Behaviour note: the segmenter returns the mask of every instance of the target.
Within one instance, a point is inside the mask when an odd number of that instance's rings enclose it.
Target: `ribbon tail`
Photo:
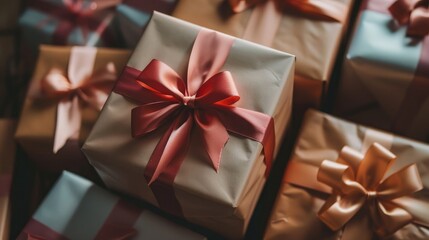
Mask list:
[[[55,132],[53,148],[53,152],[56,153],[64,146],[68,139],[75,137],[79,132],[81,125],[81,113],[79,107],[79,101],[77,97],[73,97],[72,101],[64,100],[60,102],[57,107],[57,115]]]
[[[427,210],[429,209],[429,203],[422,200],[411,197],[403,197],[392,200],[392,202],[403,209],[404,209],[413,216],[413,223],[414,223],[418,224],[427,228],[429,228],[429,214],[427,214]]]
[[[275,146],[275,131],[273,118],[265,114],[254,111],[236,107],[231,108],[227,108],[223,111],[216,113],[222,122],[227,129],[227,130],[236,134],[253,140],[259,142],[263,145],[263,149],[265,158],[266,170],[265,174],[268,176],[272,163],[274,154]]]
[[[149,185],[150,185],[160,177],[162,182],[172,183],[184,159],[190,143],[190,134],[193,123],[193,119],[188,112],[182,112],[174,121],[170,126],[158,143],[150,158],[145,170],[145,177]]]

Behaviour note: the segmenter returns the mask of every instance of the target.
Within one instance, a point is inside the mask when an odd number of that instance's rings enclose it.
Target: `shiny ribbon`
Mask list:
[[[333,193],[326,201],[319,213],[319,218],[334,231],[336,231],[343,227],[360,211],[364,209],[370,212],[364,216],[369,216],[375,233],[380,236],[384,237],[392,234],[406,225],[413,222],[413,216],[396,201],[403,202],[400,198],[407,197],[423,188],[421,180],[419,176],[416,164],[409,165],[385,178],[386,173],[396,159],[395,155],[378,143],[374,143],[369,148],[365,155],[353,149],[346,147],[342,149],[336,162],[327,160],[323,161],[317,175],[317,179],[321,182],[333,188]]]
[[[331,0],[274,0],[277,5],[281,9],[287,10],[293,12],[297,12],[312,17],[329,21],[345,22],[347,10],[345,5],[337,1]],[[241,12],[249,8],[259,4],[264,3],[272,0],[228,0],[232,10],[236,13]]]
[[[95,61],[96,50],[93,48],[81,48],[73,47],[71,53],[67,76],[62,70],[55,68],[51,69],[42,80],[40,88],[42,98],[54,99],[58,100],[56,124],[53,149],[53,152],[56,153],[64,146],[67,140],[72,138],[79,132],[81,125],[81,117],[80,104],[86,104],[94,109],[101,110],[116,79],[116,70],[113,63],[109,63],[102,69],[96,72],[92,72],[93,66],[93,61]]]
[[[408,25],[407,32],[407,36],[418,37],[423,37],[429,34],[429,0],[396,0],[388,9],[391,14],[398,23],[402,25]]]
[[[117,5],[123,1],[121,0],[98,0],[94,1],[74,0],[62,0],[62,4],[56,4],[52,1],[39,0],[30,1],[31,7],[38,10],[46,12],[49,16],[49,18],[39,23],[40,27],[51,21],[52,17],[58,20],[59,22],[53,34],[53,43],[65,45],[69,35],[77,26],[81,29],[84,40],[86,41],[89,31],[95,31],[101,35],[101,32],[106,28],[108,23],[113,17],[113,12],[109,14],[105,14],[105,16],[101,18],[96,15],[103,11],[112,9]]]
[[[195,133],[195,137],[199,139],[202,146],[206,151],[213,167],[217,171],[220,165],[222,150],[229,137],[228,132],[262,143],[264,148],[265,162],[268,171],[270,167],[274,148],[274,125],[272,117],[265,114],[233,106],[240,99],[231,73],[227,71],[220,71],[228,55],[234,39],[215,32],[206,30],[200,30],[193,46],[188,65],[187,78],[183,79],[169,66],[158,60],[153,60],[141,71],[127,67],[117,84],[114,91],[137,102],[140,105],[132,110],[132,137],[140,137],[145,136],[160,128],[166,129],[151,156],[145,171],[145,176],[150,184],[159,178],[164,182],[172,183],[184,159],[190,144],[191,130]]]

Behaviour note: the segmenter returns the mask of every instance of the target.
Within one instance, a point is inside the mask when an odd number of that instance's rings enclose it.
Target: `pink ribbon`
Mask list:
[[[53,18],[58,19],[59,23],[54,32],[53,37],[53,42],[56,44],[66,44],[69,35],[75,27],[80,27],[83,37],[86,41],[90,30],[95,31],[101,35],[101,32],[106,28],[108,23],[113,17],[113,11],[100,14],[102,12],[113,8],[123,1],[121,0],[95,0],[91,1],[75,0],[63,0],[61,4],[57,4],[44,0],[35,0],[30,1],[31,7],[38,10],[46,12],[50,17],[38,24],[42,26],[48,22]]]
[[[228,55],[233,43],[233,39],[215,32],[206,30],[200,30],[193,46],[189,61],[187,76],[186,80],[182,79],[174,70],[161,61],[153,60],[141,71],[126,67],[114,91],[139,103],[139,106],[132,110],[132,137],[142,137],[164,126],[167,128],[152,154],[145,170],[145,176],[150,185],[160,177],[160,181],[170,185],[174,180],[187,152],[190,141],[191,131],[196,132],[195,136],[200,140],[208,155],[214,169],[218,171],[220,165],[222,150],[229,137],[228,132],[263,143],[267,171],[270,167],[274,148],[274,130],[273,119],[269,115],[233,106],[240,99],[231,73],[227,71],[220,71]]]
[[[116,70],[113,63],[108,64],[101,70],[96,72],[92,72],[96,52],[94,48],[72,48],[67,75],[61,70],[56,68],[51,69],[41,82],[41,93],[43,98],[50,98],[58,100],[56,126],[54,139],[53,152],[56,153],[64,146],[67,140],[78,136],[81,125],[81,116],[80,105],[85,104],[95,109],[100,110],[106,101],[116,79]]]
[[[419,37],[423,37],[429,34],[429,0],[396,0],[389,8],[389,10],[392,15],[399,24],[403,25],[408,24],[407,33],[408,36]]]

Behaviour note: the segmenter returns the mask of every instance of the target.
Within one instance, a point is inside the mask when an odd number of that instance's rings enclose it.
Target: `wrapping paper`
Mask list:
[[[65,126],[61,129],[56,129],[56,123],[59,112],[58,106],[63,101],[67,101],[68,97],[46,97],[47,93],[43,94],[42,87],[44,79],[51,70],[55,68],[67,73],[69,69],[70,57],[77,52],[91,52],[93,61],[93,72],[98,72],[110,65],[116,75],[125,64],[129,56],[129,52],[124,50],[100,49],[86,47],[62,47],[42,46],[36,69],[33,76],[25,101],[15,137],[28,155],[41,169],[52,172],[60,172],[63,168],[86,176],[90,176],[89,169],[91,169],[84,155],[81,153],[80,148],[90,131],[98,116],[100,110],[79,99],[77,104],[78,108],[77,112],[81,114],[80,130],[73,135],[58,152],[54,153],[54,137],[58,134],[66,132],[71,129],[71,125]],[[81,69],[77,69],[74,75],[78,74]],[[111,88],[115,81],[111,81]],[[69,119],[63,119],[66,123]],[[74,117],[70,114],[69,118]]]
[[[132,49],[136,46],[146,26],[149,21],[153,11],[161,12],[166,14],[170,14],[173,10],[176,4],[177,0],[165,0],[149,1],[129,0],[125,0],[122,4],[118,5],[117,10],[117,17],[122,36],[123,36],[126,47]]]
[[[9,239],[9,233],[10,209],[10,190],[12,182],[13,167],[15,152],[15,144],[13,140],[13,135],[15,128],[16,124],[14,120],[8,119],[0,119],[0,239],[5,240]]]
[[[230,238],[239,238],[243,235],[265,180],[264,175],[265,167],[261,143],[229,134],[229,139],[223,150],[220,168],[216,174],[205,151],[192,136],[188,153],[173,183],[174,193],[182,209],[183,215],[187,220],[203,226]],[[107,186],[135,196],[157,206],[158,204],[144,177],[144,172],[149,159],[164,131],[155,131],[145,138],[133,139],[131,135],[131,110],[138,105],[116,93],[112,92],[97,122],[82,149]],[[263,47],[235,38],[230,52],[222,69],[230,71],[241,98],[235,106],[268,114],[274,118],[277,146],[284,134],[290,116],[294,65],[294,56]],[[129,67],[142,70],[153,58],[166,63],[182,76],[185,75],[191,49],[200,27],[155,12],[149,24],[128,64]],[[171,36],[171,32],[178,33]]]
[[[416,83],[415,76],[420,77],[420,86],[416,89],[427,89],[428,73],[419,75],[417,68],[428,69],[427,64],[429,58],[427,54],[429,45],[429,36],[422,39],[413,39],[406,36],[407,25],[398,27],[387,9],[395,0],[382,1],[378,0],[365,1],[354,32],[343,67],[343,71],[337,100],[336,113],[346,118],[360,123],[387,130],[409,137],[424,141],[429,141],[429,127],[427,123],[429,119],[429,102],[426,95],[420,96],[419,91],[414,88]],[[403,107],[403,104],[408,97],[414,103]],[[400,121],[404,116],[406,121]]]
[[[354,229],[354,236],[347,239],[344,235],[344,228],[336,232],[329,229],[318,217],[318,212],[327,199],[329,195],[319,191],[299,186],[296,179],[299,174],[307,179],[316,179],[316,173],[312,172],[297,171],[296,163],[303,164],[318,168],[323,160],[336,161],[340,151],[345,145],[364,153],[373,142],[379,142],[398,157],[391,166],[385,178],[406,166],[412,163],[416,163],[423,185],[423,189],[413,194],[413,198],[424,201],[426,205],[429,201],[428,196],[429,184],[428,179],[428,166],[429,146],[424,144],[342,120],[316,111],[308,111],[292,156],[285,172],[284,181],[281,187],[266,230],[265,239],[342,239],[346,240],[353,239],[359,240],[368,239],[379,239],[368,233],[367,229]],[[403,240],[408,239],[429,239],[429,229],[412,222],[401,229],[387,239]],[[427,216],[428,208],[416,210]],[[360,214],[369,214],[363,210]]]
[[[274,40],[262,43],[275,49],[293,54],[297,56],[295,84],[294,91],[294,108],[301,111],[309,107],[320,107],[322,94],[327,90],[327,84],[331,76],[336,57],[343,33],[347,25],[347,22],[342,23],[330,21],[323,21],[297,15],[298,14],[284,13],[279,26],[276,32]],[[238,37],[243,37],[250,19],[253,9],[249,9],[243,12],[236,14],[229,13],[231,11],[224,0],[181,0],[172,14],[174,16],[193,23],[222,32]],[[344,4],[346,12],[344,13],[347,17],[352,6],[353,0],[338,0],[338,3]],[[265,33],[255,33],[256,36],[264,37]],[[246,39],[251,41],[254,39]]]
[[[22,240],[31,239],[108,239],[132,239],[136,240],[143,239],[181,239],[185,240],[207,239],[203,236],[193,232],[163,218],[147,210],[140,209],[128,203],[114,195],[102,189],[91,182],[69,172],[64,172],[60,178],[21,233],[18,239]]]

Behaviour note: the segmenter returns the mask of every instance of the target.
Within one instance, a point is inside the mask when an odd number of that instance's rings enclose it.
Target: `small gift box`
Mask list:
[[[78,176],[65,171],[18,237],[19,240],[36,239],[80,240],[85,239],[131,239],[136,240],[175,239],[185,240],[207,239],[203,236],[193,232],[163,218],[147,210],[143,210],[108,192],[95,185],[91,182]]]
[[[316,111],[308,111],[301,132],[284,176],[284,180],[266,230],[265,239],[335,239],[350,240],[393,239],[412,240],[429,238],[429,171],[429,146],[424,144],[344,121]]]
[[[25,151],[30,159],[35,161],[42,169],[52,172],[58,172],[65,169],[85,175],[89,165],[81,152],[80,148],[87,136],[116,80],[119,70],[123,68],[129,56],[129,52],[123,50],[101,49],[90,47],[62,47],[42,46],[35,71],[27,94],[15,138]]]
[[[419,140],[429,141],[429,103],[428,99],[429,73],[429,20],[427,16],[428,6],[420,3],[420,1],[386,0],[368,0],[364,2],[348,52],[347,56],[343,65],[343,71],[339,89],[336,113],[348,119]],[[416,5],[410,3],[416,1]]]
[[[131,49],[134,49],[138,42],[146,26],[149,21],[153,11],[161,12],[166,14],[170,14],[173,10],[176,4],[177,0],[161,0],[151,1],[129,0],[124,0],[122,4],[118,5],[117,10],[117,17],[120,30],[126,46]]]
[[[294,110],[303,115],[305,109],[309,107],[319,107],[323,96],[327,89],[328,82],[330,79],[340,44],[347,25],[349,13],[354,0],[331,0],[309,1],[283,0],[275,1],[257,0],[180,0],[172,15],[190,22],[264,45],[296,55],[297,59],[294,93]]]
[[[16,125],[14,120],[6,119],[0,119],[0,239],[5,240],[9,239],[10,206],[10,191],[12,180],[13,167],[15,152],[15,143],[13,140],[13,135]]]
[[[82,149],[107,186],[132,195],[197,224],[201,225],[230,238],[242,237],[265,181],[264,174],[269,168],[283,136],[290,117],[293,76],[295,58],[291,55],[238,39],[157,13],[152,18],[136,49],[119,79],[91,133]]]

